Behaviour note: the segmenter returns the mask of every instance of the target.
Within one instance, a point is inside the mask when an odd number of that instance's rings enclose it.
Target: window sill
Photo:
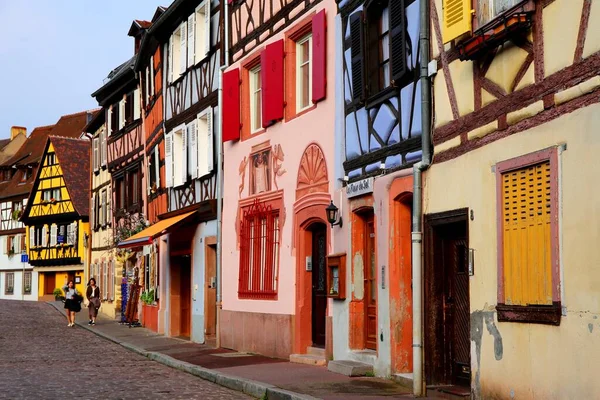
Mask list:
[[[502,304],[498,304],[496,307],[499,322],[510,322],[531,323],[551,325],[559,326],[560,324],[562,308],[560,302],[555,302],[551,305],[545,306],[541,305],[535,306],[519,306]]]
[[[276,301],[278,300],[277,295],[278,294],[264,293],[242,293],[238,292],[238,299],[243,300],[259,300]]]
[[[395,86],[390,86],[380,91],[380,92],[375,95],[370,97],[366,102],[365,107],[367,110],[378,106],[387,100],[398,95],[400,91]]]

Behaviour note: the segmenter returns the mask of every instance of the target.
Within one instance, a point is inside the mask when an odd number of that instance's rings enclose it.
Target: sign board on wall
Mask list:
[[[356,197],[361,195],[368,194],[373,192],[374,181],[374,177],[369,177],[371,178],[366,178],[359,181],[348,184],[346,188],[348,198]]]

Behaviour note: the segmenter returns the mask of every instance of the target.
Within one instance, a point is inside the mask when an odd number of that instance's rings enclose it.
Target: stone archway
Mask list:
[[[294,352],[301,354],[307,352],[307,347],[312,345],[312,326],[313,292],[312,271],[306,271],[306,259],[313,255],[312,240],[312,228],[317,224],[324,224],[328,227],[325,209],[331,200],[326,160],[323,151],[317,143],[310,143],[302,155],[298,171],[294,209],[293,250],[296,256],[296,298],[294,342]],[[326,350],[330,352],[332,347],[330,322],[327,316],[325,343]],[[327,234],[326,243],[326,249],[329,249],[331,235]]]

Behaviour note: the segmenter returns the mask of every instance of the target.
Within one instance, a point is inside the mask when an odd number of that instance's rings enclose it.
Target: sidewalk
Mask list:
[[[378,378],[351,378],[330,372],[326,368],[292,363],[285,360],[215,348],[157,334],[144,328],[129,328],[105,317],[99,317],[95,326],[88,326],[87,309],[83,309],[77,316],[76,322],[79,326],[135,352],[154,360],[235,390],[241,391],[258,398],[279,399],[305,399],[320,398],[325,400],[334,399],[375,399],[408,398],[412,397],[409,390],[392,381]],[[64,315],[63,302],[48,302],[55,308]]]

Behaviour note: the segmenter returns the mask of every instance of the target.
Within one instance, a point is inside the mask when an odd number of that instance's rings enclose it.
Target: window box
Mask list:
[[[335,300],[346,300],[346,253],[339,254],[329,255],[327,258],[327,297],[332,298]]]
[[[457,45],[460,60],[473,60],[478,58],[483,54],[501,45],[511,38],[522,35],[529,31],[533,23],[533,12],[519,11],[519,12],[503,14],[482,28],[474,32],[471,38]]]

